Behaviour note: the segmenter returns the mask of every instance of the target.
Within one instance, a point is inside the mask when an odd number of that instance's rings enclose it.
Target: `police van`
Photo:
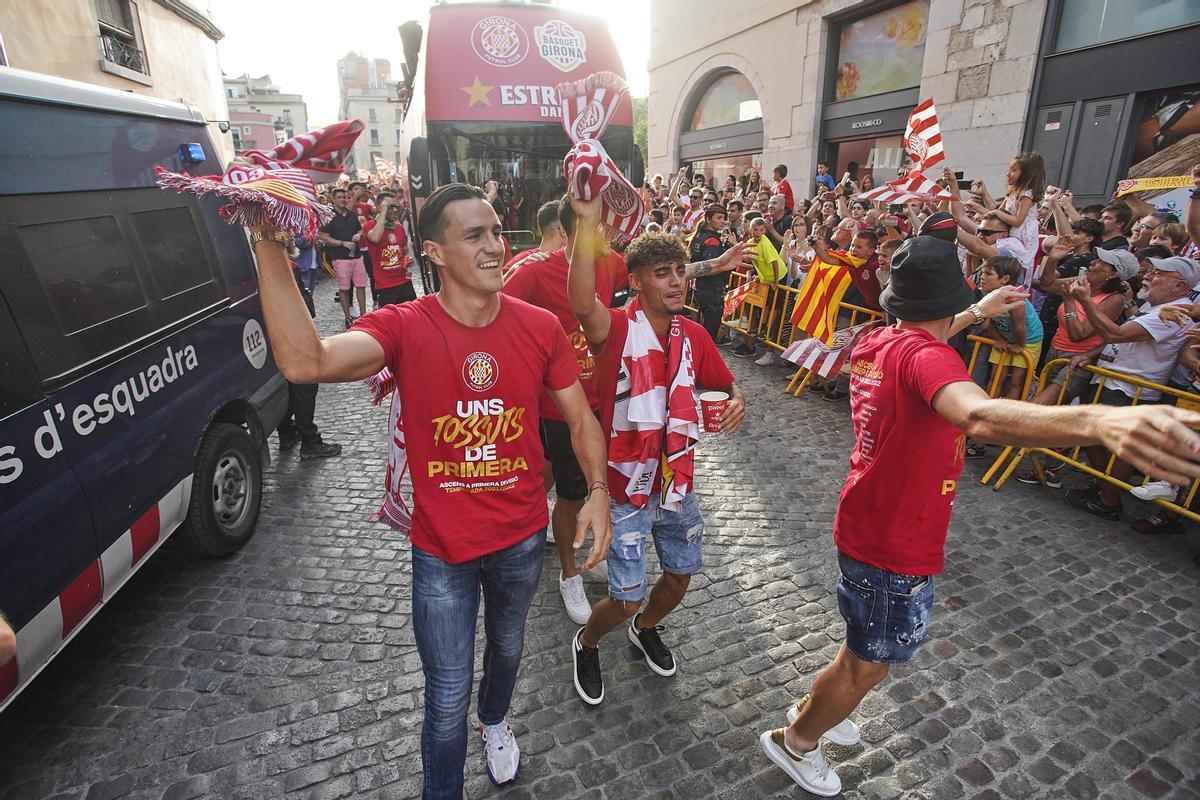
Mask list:
[[[198,174],[221,175],[222,166],[202,114],[186,105],[0,67],[0,289],[0,609],[17,632],[17,658],[0,667],[0,711],[24,687],[172,533],[197,555],[216,556],[234,552],[251,537],[259,516],[267,439],[287,409],[287,384],[276,368],[264,335],[256,269],[243,229],[226,224],[216,213],[221,201],[164,191],[155,185],[155,166]]]

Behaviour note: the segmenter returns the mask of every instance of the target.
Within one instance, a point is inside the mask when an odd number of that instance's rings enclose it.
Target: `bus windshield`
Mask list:
[[[533,231],[537,209],[544,203],[561,198],[567,189],[563,173],[563,160],[569,150],[569,143],[559,123],[431,123],[429,125],[430,154],[434,164],[435,184],[459,181],[482,187],[493,179],[500,184],[500,197],[496,209],[504,229],[514,231]],[[613,126],[601,140],[613,160],[624,167],[631,161],[632,137],[630,128]]]

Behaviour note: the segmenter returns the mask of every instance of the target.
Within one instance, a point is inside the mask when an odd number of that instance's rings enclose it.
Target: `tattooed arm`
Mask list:
[[[717,258],[686,264],[686,279],[691,279],[708,275],[720,274],[731,271],[739,266],[749,269],[753,269],[756,253],[744,241],[736,245]]]

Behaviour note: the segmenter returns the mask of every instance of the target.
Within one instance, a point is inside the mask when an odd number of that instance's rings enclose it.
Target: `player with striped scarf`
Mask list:
[[[599,638],[628,620],[627,638],[642,652],[650,669],[663,677],[676,674],[676,660],[660,636],[661,620],[681,602],[692,575],[700,569],[703,521],[693,488],[694,454],[698,436],[697,387],[726,391],[732,397],[722,419],[722,433],[733,434],[744,421],[745,398],[703,327],[681,316],[687,280],[687,254],[676,238],[666,234],[643,234],[625,252],[630,284],[639,296],[625,309],[609,309],[597,296],[594,257],[597,229],[602,220],[600,200],[571,200],[578,217],[568,280],[570,304],[596,358],[596,375],[601,403],[601,426],[608,436],[608,476],[613,532],[608,554],[609,596],[594,605],[588,624],[577,632],[572,643],[576,690],[588,705],[598,705],[604,698],[598,651]],[[641,611],[646,594],[645,542],[652,536],[663,572]]]

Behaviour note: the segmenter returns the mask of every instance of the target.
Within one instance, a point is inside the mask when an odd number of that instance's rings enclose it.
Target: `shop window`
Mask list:
[[[842,25],[838,34],[837,54],[833,93],[836,102],[896,91],[919,86],[928,24],[929,0],[911,0],[894,7]]]
[[[851,180],[861,185],[863,177],[870,175],[876,188],[885,182],[895,180],[903,167],[904,154],[901,134],[888,135],[845,141],[837,143],[831,170],[836,180],[840,181],[848,173]]]
[[[1200,3],[1195,0],[1063,0],[1055,44],[1055,52],[1078,49],[1179,27],[1200,22]]]
[[[729,72],[717,78],[707,87],[697,103],[690,120],[687,131],[698,130],[762,118],[761,105],[750,83],[741,73]]]
[[[1191,134],[1200,130],[1200,83],[1142,95],[1139,99],[1142,111],[1135,128],[1135,140],[1132,162],[1135,164],[1155,156],[1157,164],[1163,165],[1170,164],[1171,168],[1164,174],[1186,174],[1194,160]]]

